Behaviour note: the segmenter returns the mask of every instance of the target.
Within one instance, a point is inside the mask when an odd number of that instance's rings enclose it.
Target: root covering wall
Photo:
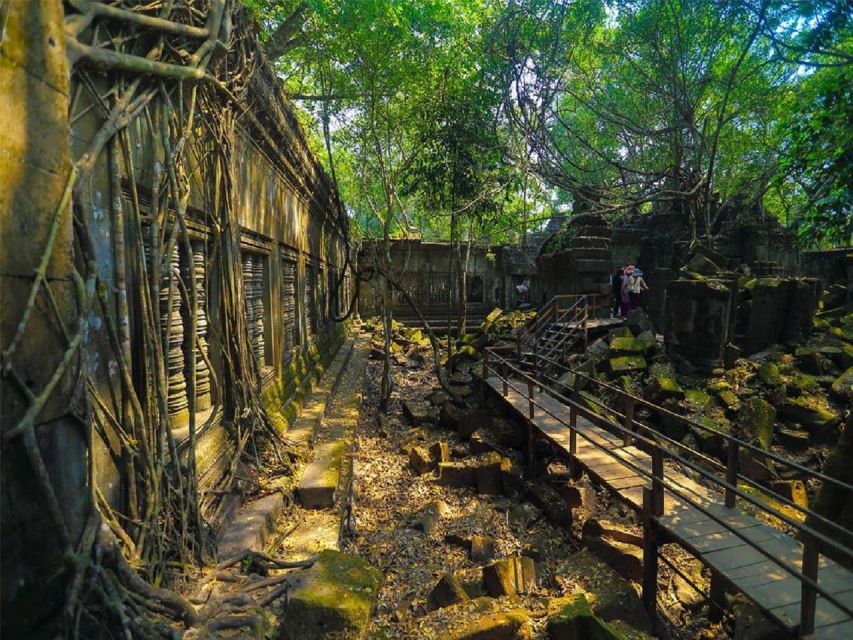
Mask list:
[[[252,473],[250,459],[289,463],[285,444],[274,442],[298,413],[304,396],[343,342],[346,325],[333,319],[346,308],[352,280],[346,265],[346,216],[331,183],[313,155],[240,3],[202,0],[175,3],[175,13],[161,17],[186,25],[165,34],[130,21],[81,12],[88,4],[12,1],[0,39],[0,159],[2,326],[2,581],[3,637],[44,637],[53,634],[77,604],[65,601],[71,579],[67,557],[74,550],[87,557],[93,540],[108,536],[150,581],[167,580],[169,563],[198,559],[210,551],[216,528],[251,487],[235,479]],[[162,69],[138,73],[126,63],[130,57],[193,70],[195,80],[177,80]],[[119,62],[98,62],[92,50],[125,55]],[[45,262],[44,278],[32,274]]]

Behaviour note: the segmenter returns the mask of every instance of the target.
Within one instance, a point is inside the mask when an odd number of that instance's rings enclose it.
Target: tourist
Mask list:
[[[622,277],[624,273],[624,267],[619,267],[611,276],[610,281],[613,297],[613,303],[611,311],[611,318],[619,317],[621,310],[621,293]]]
[[[626,319],[631,309],[631,300],[630,293],[631,275],[634,268],[631,264],[625,267],[625,268],[621,277],[620,296],[621,310],[622,317]]]
[[[641,293],[649,289],[643,277],[643,272],[638,268],[634,268],[630,276],[629,285],[629,293],[631,308],[641,308]]]

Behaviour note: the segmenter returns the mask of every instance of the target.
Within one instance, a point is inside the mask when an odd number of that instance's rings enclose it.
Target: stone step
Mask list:
[[[287,432],[287,437],[299,445],[313,446],[319,432],[327,407],[352,355],[354,340],[348,339],[341,347],[329,367],[311,395],[307,400],[299,416]]]
[[[218,558],[222,559],[230,557],[245,549],[256,551],[262,551],[267,537],[273,529],[276,521],[284,511],[284,501],[281,493],[277,492],[265,497],[248,502],[242,506],[220,535],[217,551]]]
[[[310,509],[325,509],[334,507],[337,490],[340,479],[342,463],[345,451],[345,442],[337,440],[316,446],[314,459],[306,468],[297,488],[298,495],[303,506]]]

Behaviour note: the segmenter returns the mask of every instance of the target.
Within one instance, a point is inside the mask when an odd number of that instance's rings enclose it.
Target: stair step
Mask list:
[[[277,492],[267,496],[244,504],[230,522],[220,537],[217,552],[218,558],[226,558],[234,555],[245,549],[256,551],[263,550],[265,540],[273,529],[276,521],[284,511],[284,501],[281,493]]]
[[[335,498],[341,474],[341,468],[345,450],[345,443],[339,439],[321,445],[316,448],[314,460],[307,466],[299,483],[297,490],[300,500],[305,508],[314,509],[321,509],[332,508],[335,504]]]

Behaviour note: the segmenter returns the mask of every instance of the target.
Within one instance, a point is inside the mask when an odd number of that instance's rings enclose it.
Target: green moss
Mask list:
[[[490,640],[496,638],[530,638],[531,619],[528,613],[520,608],[506,611],[496,612],[483,615],[467,622],[462,629],[449,633],[446,637],[450,640]]]
[[[647,337],[621,337],[613,338],[610,343],[610,351],[617,355],[633,355],[646,354],[654,350],[656,346],[656,339]]]
[[[302,580],[291,593],[282,624],[283,637],[293,640],[304,640],[360,637],[366,627],[380,586],[382,574],[359,556],[332,550],[326,550],[321,552],[316,562],[304,575]]]
[[[782,416],[797,422],[812,433],[836,425],[840,418],[829,406],[824,398],[814,395],[805,395],[792,398],[787,398],[782,405],[780,412]]]
[[[853,366],[850,367],[837,378],[830,387],[833,394],[840,398],[848,401],[853,400]]]
[[[736,409],[739,405],[739,400],[736,394],[731,389],[727,389],[722,391],[718,395],[718,399],[720,403],[724,408],[729,409]]]
[[[790,376],[785,377],[785,383],[790,394],[797,395],[808,394],[817,391],[819,387],[817,380],[812,376],[793,369]]]
[[[777,387],[783,385],[784,381],[776,364],[768,362],[761,365],[758,370],[758,376],[760,381],[765,385],[769,387]]]
[[[658,369],[652,375],[646,389],[646,396],[652,401],[656,403],[660,403],[668,399],[682,400],[685,396],[685,391],[677,381],[672,373],[663,369]]]
[[[553,600],[549,604],[549,612],[547,622],[548,636],[554,638],[572,638],[588,640],[627,640],[628,636],[613,626],[595,617],[586,598],[583,593],[576,593],[569,596]]]
[[[752,397],[745,402],[739,414],[741,424],[745,432],[755,439],[762,448],[768,451],[772,443],[776,417],[776,409],[762,398]]]
[[[699,409],[705,409],[711,400],[711,396],[706,391],[697,389],[687,389],[685,392],[686,399],[690,404]]]
[[[642,370],[647,368],[647,363],[644,357],[640,356],[620,356],[622,357],[611,358],[609,361],[611,371],[617,373],[622,372]]]

